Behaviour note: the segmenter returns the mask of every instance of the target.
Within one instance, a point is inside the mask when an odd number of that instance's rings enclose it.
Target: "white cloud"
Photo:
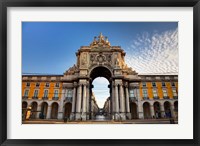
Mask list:
[[[160,74],[171,74],[178,73],[178,29],[174,30],[167,31],[161,34],[155,33],[152,36],[148,33],[143,33],[142,35],[138,35],[137,38],[129,45],[131,46],[126,49],[127,50],[127,54],[125,58],[128,66],[133,68],[135,70],[140,74],[152,74],[156,73]]]

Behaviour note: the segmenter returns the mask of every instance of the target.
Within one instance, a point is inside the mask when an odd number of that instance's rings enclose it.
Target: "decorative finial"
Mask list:
[[[104,37],[100,31],[100,33],[98,37],[94,37],[94,38],[93,42],[89,45],[92,47],[102,46],[101,47],[103,46],[106,47],[104,46],[110,47],[111,46],[109,40],[108,42],[108,37]]]
[[[99,36],[98,39],[99,37],[99,42],[103,42],[101,41],[104,40],[104,38],[101,32]]]
[[[106,35],[105,40],[107,43],[108,41],[108,37]]]

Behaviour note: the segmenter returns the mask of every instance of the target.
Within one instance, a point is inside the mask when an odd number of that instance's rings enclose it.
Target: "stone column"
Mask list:
[[[154,108],[153,104],[152,106],[151,104],[150,107],[151,118],[155,117]]]
[[[83,89],[83,101],[82,114],[82,120],[86,120],[86,84],[84,84]]]
[[[76,110],[76,120],[80,120],[81,118],[81,107],[82,93],[82,84],[79,84],[78,88],[77,97]]]
[[[64,118],[63,115],[63,106],[65,98],[66,89],[64,87],[62,90],[62,93],[59,106],[58,113],[58,119],[63,119]]]
[[[125,88],[126,96],[126,115],[128,119],[131,119],[130,108],[129,95],[128,89],[128,85],[126,84]]]
[[[77,88],[77,84],[78,83],[74,82],[73,94],[72,101],[72,111],[70,115],[70,120],[75,120],[76,104],[76,96]]]
[[[116,107],[115,112],[115,120],[118,120],[119,118],[119,103],[118,90],[118,86],[119,85],[115,84],[115,109]]]
[[[92,98],[91,105],[91,118],[94,119],[95,117],[94,112],[95,114],[95,108],[94,107],[95,105],[93,100]]]
[[[125,114],[125,104],[124,95],[123,84],[120,84],[120,111],[121,119],[124,120],[126,119]]]
[[[94,88],[94,85],[91,85],[90,92],[90,118],[93,119],[94,118],[93,111],[93,97],[92,88]]]
[[[51,106],[48,106],[46,119],[51,119]]]
[[[166,115],[165,114],[164,106],[162,102],[160,105],[161,118],[162,117],[163,119]]]
[[[87,90],[86,93],[87,105],[86,103],[87,111],[87,118],[89,121],[90,115],[89,117],[90,109],[90,89],[89,82],[88,82],[86,90]]]
[[[110,98],[108,102],[109,109],[108,110],[110,116],[111,109]]]
[[[36,119],[37,117],[39,120],[40,117],[39,116],[41,112],[41,106],[42,105],[38,104],[37,111],[40,111],[38,112],[37,113]]]
[[[114,120],[115,112],[116,112],[115,99],[115,87],[116,86],[112,85],[112,114],[111,115],[113,120]]]

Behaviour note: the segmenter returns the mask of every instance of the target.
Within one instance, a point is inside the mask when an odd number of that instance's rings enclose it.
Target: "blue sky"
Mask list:
[[[112,46],[121,46],[125,50],[126,54],[125,58],[127,65],[131,67],[140,74],[178,74],[178,22],[161,22],[163,23],[155,22],[22,22],[22,73],[29,73],[52,74],[62,74],[71,66],[76,63],[76,57],[75,52],[82,46],[86,46],[90,44],[95,36],[98,36],[101,31],[105,37],[107,36]],[[97,92],[96,97],[97,98],[101,95],[101,100],[105,95],[99,94],[103,91],[103,86],[106,82],[96,81],[96,87]],[[104,97],[104,102],[105,100],[107,97]]]

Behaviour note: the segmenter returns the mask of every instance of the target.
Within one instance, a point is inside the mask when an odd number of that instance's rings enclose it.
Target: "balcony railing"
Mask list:
[[[149,100],[149,97],[143,97],[143,100]]]
[[[38,97],[37,96],[33,96],[32,99],[38,99]]]
[[[178,99],[178,96],[173,96],[173,99]]]
[[[42,97],[43,100],[48,100],[48,97]]]
[[[169,96],[163,96],[163,99],[169,99]]]
[[[22,99],[28,99],[28,96],[23,96]]]
[[[131,102],[136,101],[137,101],[137,97],[130,97],[130,101],[133,101]]]
[[[58,97],[53,97],[52,100],[58,100],[60,98]]]
[[[65,102],[72,102],[72,97],[65,97]]]

